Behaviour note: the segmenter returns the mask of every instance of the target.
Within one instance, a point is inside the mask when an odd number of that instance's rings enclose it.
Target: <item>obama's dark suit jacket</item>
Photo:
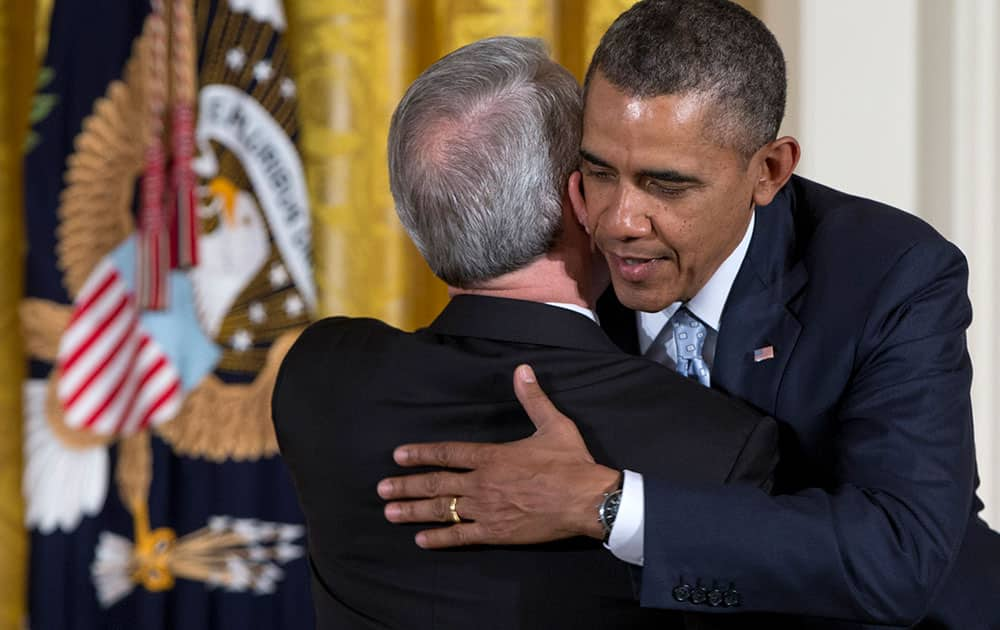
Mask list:
[[[645,474],[645,538],[641,598],[643,604],[682,611],[729,612],[694,601],[676,588],[699,581],[735,582],[744,597],[739,612],[784,613],[763,618],[740,615],[728,627],[853,629],[893,626],[959,630],[1000,630],[1000,537],[979,518],[970,385],[972,371],[964,336],[972,314],[967,292],[968,269],[962,253],[921,220],[898,210],[794,176],[768,206],[757,208],[753,237],[723,311],[712,372],[712,387],[746,401],[780,422],[782,459],[775,475],[775,496],[763,496],[733,487],[695,488]],[[623,349],[638,352],[635,314],[618,304],[610,290],[600,306],[602,323]],[[771,345],[774,359],[754,361],[754,349]],[[714,614],[716,624],[729,615]]]
[[[392,448],[405,442],[450,440],[501,442],[529,436],[534,428],[514,397],[511,377],[517,364],[530,363],[555,404],[576,421],[596,460],[612,467],[628,467],[689,484],[721,485],[725,482],[755,485],[762,494],[777,460],[777,428],[773,421],[660,365],[621,352],[595,323],[573,311],[534,302],[473,296],[456,296],[430,327],[409,334],[372,319],[329,318],[311,326],[295,344],[282,365],[273,398],[273,415],[281,451],[292,473],[307,521],[314,599],[320,628],[499,628],[671,628],[680,621],[677,612],[639,608],[627,566],[594,540],[580,538],[537,546],[421,551],[412,538],[423,526],[392,525],[384,520],[375,487],[380,478],[405,472],[392,462]]]

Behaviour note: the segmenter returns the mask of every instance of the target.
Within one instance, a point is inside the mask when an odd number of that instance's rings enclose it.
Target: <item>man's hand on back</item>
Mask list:
[[[385,506],[385,517],[392,522],[451,522],[451,499],[458,497],[456,509],[463,522],[448,527],[425,530],[417,534],[416,543],[423,548],[440,548],[476,544],[531,544],[583,535],[601,539],[605,533],[598,521],[596,508],[605,492],[614,488],[620,472],[595,463],[574,423],[556,409],[537,383],[530,367],[522,365],[515,370],[513,390],[537,429],[531,437],[504,444],[485,444],[452,442],[404,445],[395,450],[394,458],[402,467],[433,466],[469,470],[465,472],[443,471],[388,478],[378,484],[378,493],[384,499],[393,500]]]

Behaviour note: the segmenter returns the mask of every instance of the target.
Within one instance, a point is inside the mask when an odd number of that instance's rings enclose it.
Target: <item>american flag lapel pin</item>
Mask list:
[[[773,345],[768,345],[763,347],[755,349],[753,352],[754,363],[759,363],[768,360],[773,359],[775,355]]]

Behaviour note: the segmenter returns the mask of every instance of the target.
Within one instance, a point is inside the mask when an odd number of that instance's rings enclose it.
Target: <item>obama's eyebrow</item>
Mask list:
[[[671,169],[662,170],[644,169],[637,174],[642,177],[664,182],[701,185],[703,182],[700,178]],[[586,150],[580,149],[580,155],[583,160],[599,167],[615,170],[609,163]]]

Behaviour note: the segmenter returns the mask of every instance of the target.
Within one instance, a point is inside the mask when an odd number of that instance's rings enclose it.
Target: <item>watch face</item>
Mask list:
[[[609,495],[606,510],[610,519],[613,520],[617,513],[621,500],[621,495],[619,491]]]
[[[605,529],[606,533],[609,533],[615,522],[621,499],[621,490],[616,490],[605,497],[599,509],[599,517],[601,522]]]

